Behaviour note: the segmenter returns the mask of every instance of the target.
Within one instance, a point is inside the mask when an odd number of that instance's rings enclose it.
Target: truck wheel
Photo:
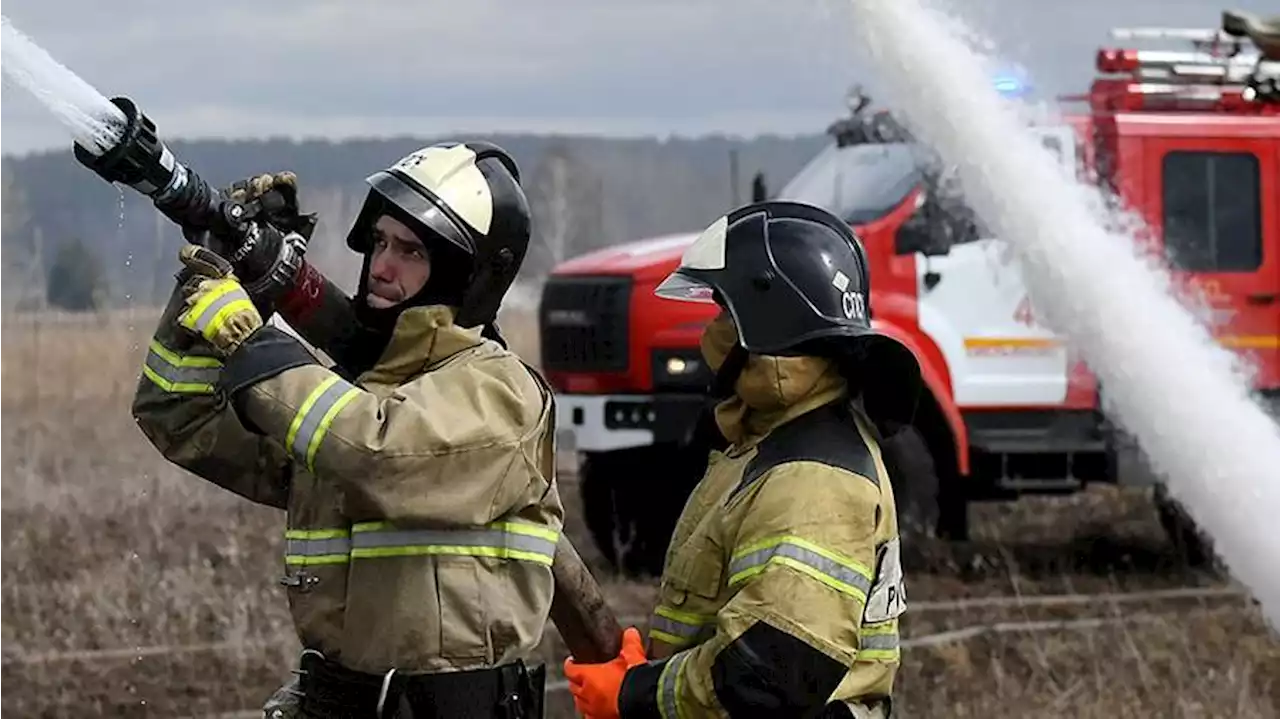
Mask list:
[[[919,539],[932,536],[940,520],[940,483],[933,457],[923,437],[915,427],[908,426],[899,430],[882,443],[882,455],[889,470],[898,516],[899,533],[904,547],[914,543]]]
[[[585,522],[593,540],[613,569],[631,577],[660,576],[672,532],[689,494],[700,477],[690,475],[691,467],[685,452],[676,446],[657,445],[603,453],[587,453],[579,470]]]
[[[1170,496],[1163,484],[1157,484],[1154,490],[1154,500],[1161,525],[1178,555],[1189,567],[1211,567],[1217,563],[1213,553],[1211,541],[1199,528],[1178,502]]]
[[[584,522],[592,539],[608,564],[616,569],[619,555],[619,546],[629,541],[630,529],[629,522],[618,523],[616,500],[609,453],[585,453],[579,467],[579,491],[583,507]]]
[[[968,541],[970,525],[969,520],[969,500],[963,493],[959,477],[953,477],[948,481],[942,482],[939,493],[939,513],[936,527],[937,537],[953,541]]]

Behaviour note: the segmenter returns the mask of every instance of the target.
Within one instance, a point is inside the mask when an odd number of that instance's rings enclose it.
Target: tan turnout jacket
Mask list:
[[[473,331],[453,326],[447,307],[413,308],[403,312],[381,361],[350,384],[318,363],[295,366],[252,386],[243,394],[243,423],[217,385],[223,366],[209,345],[174,324],[183,302],[176,291],[151,342],[132,411],[145,436],[172,462],[247,499],[287,510],[283,583],[301,643],[354,670],[414,672],[477,668],[529,657],[541,638],[554,590],[550,568],[564,515],[554,478],[554,408],[548,387],[516,356]]]
[[[868,419],[849,404],[846,385],[832,366],[817,358],[773,358],[752,356],[737,383],[737,396],[717,406],[717,422],[732,446],[712,453],[708,469],[684,508],[668,550],[658,603],[649,626],[649,664],[629,672],[620,697],[621,716],[709,717],[733,715],[800,715],[834,700],[850,703],[856,717],[882,715],[899,665],[898,618],[905,609],[895,506],[891,485]],[[813,659],[829,673],[826,686],[808,664],[787,665],[785,658],[814,650],[831,660]],[[758,632],[763,623],[779,631],[768,635]],[[749,641],[728,650],[750,631]],[[831,694],[814,695],[824,685]],[[796,653],[797,641],[809,647]]]

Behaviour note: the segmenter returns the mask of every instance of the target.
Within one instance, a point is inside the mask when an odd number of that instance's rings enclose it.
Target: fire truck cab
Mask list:
[[[1092,482],[1157,485],[1156,502],[1167,531],[1193,560],[1205,557],[1198,533],[1160,490],[1132,443],[1110,425],[1101,410],[1099,382],[1064,339],[1040,324],[1008,246],[988,233],[952,186],[952,175],[884,111],[871,113],[860,95],[851,116],[828,129],[833,141],[774,195],[819,204],[839,214],[857,230],[869,254],[876,327],[901,339],[921,361],[928,390],[914,424],[899,437],[914,460],[894,473],[904,519],[954,539],[967,538],[969,502],[1016,498],[1027,493],[1070,493]],[[1146,223],[1140,239],[1161,251],[1175,278],[1199,289],[1214,311],[1217,339],[1253,361],[1256,391],[1273,399],[1280,391],[1280,61],[1275,25],[1225,12],[1222,30],[1117,29],[1117,39],[1190,42],[1192,50],[1101,49],[1089,94],[1064,100],[1084,108],[1030,129],[1061,162]],[[695,236],[692,232],[612,247],[576,258],[557,267],[545,286],[540,309],[541,366],[558,393],[560,437],[581,452],[580,479],[587,524],[607,558],[629,573],[658,573],[670,534],[703,460],[689,441],[709,376],[698,352],[698,337],[717,308],[664,300],[652,294]]]

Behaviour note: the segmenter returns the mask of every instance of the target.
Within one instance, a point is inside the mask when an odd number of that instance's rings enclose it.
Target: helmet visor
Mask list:
[[[468,233],[446,212],[442,208],[442,204],[424,188],[411,185],[401,178],[389,172],[377,172],[366,181],[387,200],[432,232],[449,241],[469,254],[474,254],[476,250],[474,242]]]
[[[677,270],[670,275],[654,289],[654,294],[659,297],[679,301],[709,304],[715,304],[714,287],[704,282],[690,277]]]

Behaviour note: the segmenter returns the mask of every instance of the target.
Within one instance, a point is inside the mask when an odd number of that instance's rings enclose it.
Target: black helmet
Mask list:
[[[491,324],[524,259],[531,234],[531,215],[515,162],[505,150],[489,142],[440,143],[421,148],[365,180],[372,187],[347,239],[350,248],[366,255],[360,291],[364,293],[368,277],[372,226],[380,215],[389,214],[417,230],[432,255],[432,277],[420,293],[389,310],[395,313],[407,306],[441,303],[459,307],[454,323],[464,327]]]
[[[818,206],[791,201],[773,200],[748,204],[713,222],[684,253],[680,266],[656,288],[655,294],[670,299],[718,303],[728,311],[738,329],[740,346],[747,352],[765,355],[827,355],[854,367],[869,415],[909,424],[921,386],[920,365],[911,350],[871,327],[870,280],[864,246],[848,224]]]

